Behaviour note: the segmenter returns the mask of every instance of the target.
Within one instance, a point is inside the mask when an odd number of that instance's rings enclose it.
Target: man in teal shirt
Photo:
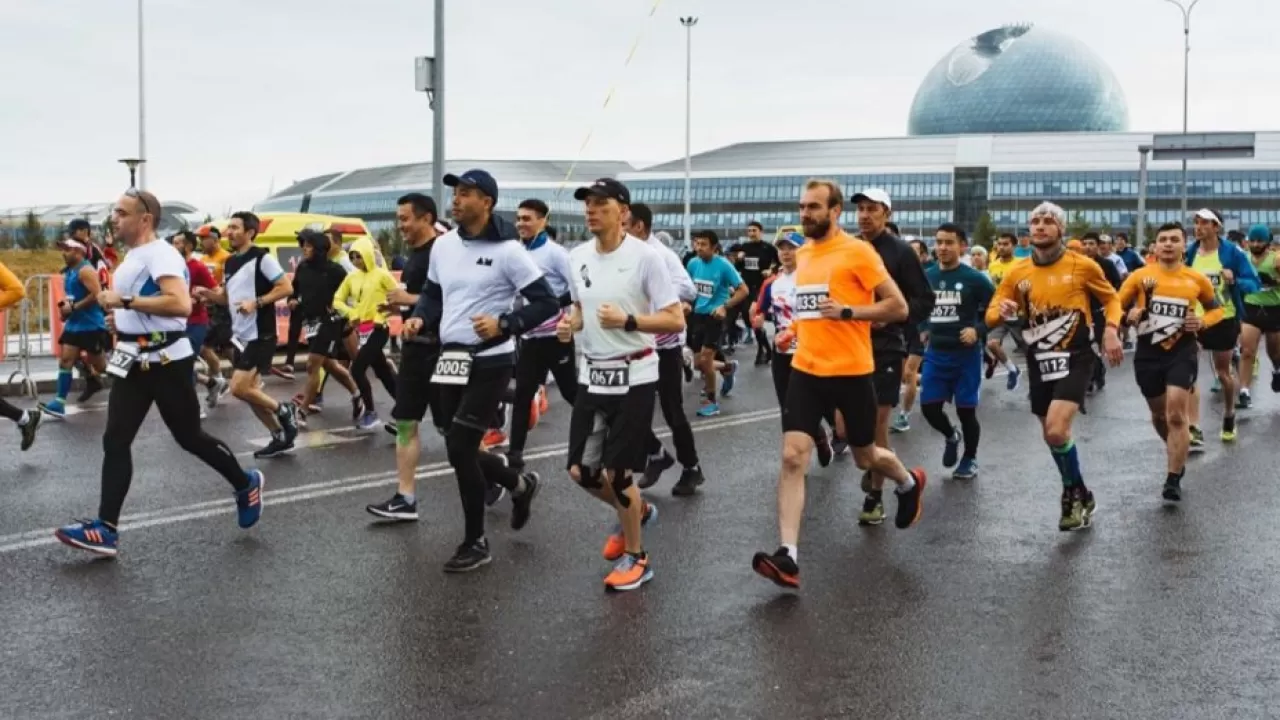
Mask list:
[[[717,369],[723,374],[724,380],[721,394],[727,396],[733,388],[736,361],[717,362],[715,356],[725,332],[725,320],[728,308],[736,306],[747,298],[747,289],[733,264],[719,254],[719,238],[712,230],[693,232],[695,256],[687,262],[687,270],[694,283],[697,295],[686,325],[689,347],[695,355],[695,366],[701,371],[704,381],[704,399],[697,415],[704,417],[719,415],[715,384]]]
[[[1033,252],[1030,235],[1023,235],[1020,239],[1018,244],[1014,249],[1013,255],[1015,259],[1019,259],[1031,257]]]
[[[959,226],[949,223],[939,227],[935,237],[935,252],[939,263],[925,272],[935,296],[935,305],[928,324],[928,343],[924,356],[920,387],[921,410],[928,423],[946,438],[943,463],[948,468],[956,466],[960,445],[963,440],[964,453],[953,475],[954,479],[973,479],[978,473],[976,458],[980,429],[976,413],[983,376],[983,350],[986,332],[984,316],[994,293],[994,287],[984,273],[960,262],[967,244],[966,234]],[[954,427],[943,409],[946,402],[954,402],[961,429]]]

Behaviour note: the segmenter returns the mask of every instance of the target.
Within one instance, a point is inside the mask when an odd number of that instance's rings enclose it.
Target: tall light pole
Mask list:
[[[691,50],[692,28],[699,22],[697,17],[688,16],[679,18],[686,31],[686,124],[684,206],[684,241],[692,246],[691,231],[691,66]]]
[[[1189,85],[1190,25],[1191,13],[1200,0],[1191,0],[1190,5],[1184,5],[1182,0],[1164,0],[1178,7],[1182,13],[1184,21],[1184,92],[1183,135],[1187,134],[1188,130],[1189,96]],[[1181,211],[1184,222],[1188,212],[1188,170],[1187,159],[1182,159],[1182,178]]]
[[[445,105],[444,90],[444,0],[434,0],[434,33],[435,55],[415,58],[415,74],[416,90],[427,94],[430,108],[433,114],[432,171],[432,183],[431,194],[438,204],[444,205],[443,194],[444,190],[443,179],[445,172],[445,139],[444,116]]]
[[[144,14],[143,10],[144,0],[137,0],[138,79],[138,170],[138,189],[146,189],[146,125],[145,102],[145,65],[144,42]],[[131,174],[134,169],[131,165]]]

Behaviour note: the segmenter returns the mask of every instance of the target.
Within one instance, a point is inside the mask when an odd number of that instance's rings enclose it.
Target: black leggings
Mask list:
[[[166,365],[154,361],[146,371],[136,364],[127,377],[115,379],[110,391],[106,427],[103,437],[104,459],[103,458],[99,518],[115,526],[132,480],[133,467],[131,446],[153,404],[158,408],[161,418],[178,444],[220,474],[237,490],[248,488],[248,478],[231,450],[226,444],[202,431],[199,418],[200,406],[190,379],[194,361],[193,357],[174,361]]]
[[[350,371],[359,390],[367,412],[375,412],[371,385],[366,376],[366,370],[371,368],[391,397],[396,398],[396,375],[383,351],[389,339],[389,332],[386,326],[376,326],[365,345],[360,348],[351,366]]]
[[[576,397],[577,383],[574,344],[562,343],[555,337],[526,339],[522,342],[515,372],[515,386],[509,445],[510,451],[517,454],[522,453],[526,445],[529,428],[529,408],[537,392],[538,387],[545,382],[548,372],[552,374],[563,398],[572,406]]]
[[[964,449],[963,459],[975,459],[980,438],[980,426],[976,413],[976,408],[956,408],[956,413],[960,423],[963,435]],[[954,427],[945,413],[942,402],[921,404],[922,413],[932,428],[949,438],[953,436]]]
[[[23,411],[0,397],[0,416],[16,422],[20,421],[23,415]]]
[[[675,447],[677,459],[683,468],[693,468],[698,466],[699,460],[691,427],[682,405],[683,395],[683,368],[682,349],[677,347],[658,350],[659,360],[659,380],[657,384],[657,391],[659,403],[663,416],[672,434],[672,442]],[[657,456],[662,450],[663,445],[651,428],[646,443],[647,451],[650,456]]]
[[[467,387],[440,386],[438,402],[442,418],[449,418],[446,439],[447,458],[455,472],[464,513],[465,543],[472,543],[485,535],[485,495],[489,483],[498,484],[510,491],[516,491],[521,473],[507,467],[502,458],[479,450],[485,428],[510,380],[512,370],[510,366],[489,368],[474,368]]]
[[[286,346],[286,358],[285,365],[291,371],[295,363],[297,349],[300,343],[303,326],[303,319],[300,309],[294,309],[290,313],[287,339]]]

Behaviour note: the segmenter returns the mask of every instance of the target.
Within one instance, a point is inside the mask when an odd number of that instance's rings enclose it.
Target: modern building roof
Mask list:
[[[543,183],[560,183],[568,178],[582,183],[601,177],[610,177],[636,170],[630,163],[616,161],[526,160],[473,160],[461,159],[446,161],[446,172],[459,174],[471,168],[483,168],[490,172],[501,186],[505,184],[524,186]],[[426,162],[365,168],[315,177],[300,181],[274,194],[272,198],[289,197],[317,191],[328,193],[377,189],[418,188],[430,186],[432,179],[432,163]]]
[[[41,223],[47,225],[56,225],[65,223],[77,218],[84,218],[95,224],[108,219],[114,206],[114,201],[105,203],[69,204],[19,207],[0,210],[0,219],[7,221],[12,220],[25,223],[28,213],[35,213]],[[166,217],[176,217],[198,212],[196,207],[183,202],[162,200],[162,214]]]

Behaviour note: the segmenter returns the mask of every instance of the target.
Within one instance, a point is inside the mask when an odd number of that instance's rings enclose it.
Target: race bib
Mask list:
[[[464,350],[449,350],[443,352],[439,355],[431,381],[434,384],[465,386],[469,380],[473,359],[471,354]]]
[[[315,337],[318,333],[321,325],[321,321],[314,321],[303,325],[303,338],[309,341]]]
[[[1040,381],[1051,381],[1065,378],[1069,373],[1070,352],[1042,352],[1035,355]]]
[[[751,271],[757,271],[760,269],[759,264],[759,258],[753,257],[746,257],[744,260],[744,269]]]
[[[829,285],[825,284],[814,284],[796,286],[794,299],[796,320],[812,320],[821,318],[820,305],[829,298]]]
[[[950,297],[936,297],[935,304],[930,317],[930,322],[939,324],[956,323],[959,321],[958,313],[959,307],[959,299]]]
[[[359,324],[357,331],[358,335],[358,347],[363,348],[367,343],[376,327],[374,323],[369,322]]]
[[[625,360],[607,361],[595,361],[588,359],[588,393],[598,395],[622,395],[628,392],[630,385],[629,363]]]
[[[138,361],[139,353],[137,346],[131,343],[121,343],[114,348],[108,360],[106,372],[111,375],[122,378],[126,377],[133,366]]]
[[[1140,323],[1138,327],[1138,335],[1152,335],[1152,342],[1162,342],[1180,333],[1190,308],[1190,302],[1184,299],[1161,296],[1152,296],[1150,300],[1147,315]]]
[[[714,290],[714,283],[704,280],[694,280],[696,290],[699,297],[710,298],[713,296]]]

